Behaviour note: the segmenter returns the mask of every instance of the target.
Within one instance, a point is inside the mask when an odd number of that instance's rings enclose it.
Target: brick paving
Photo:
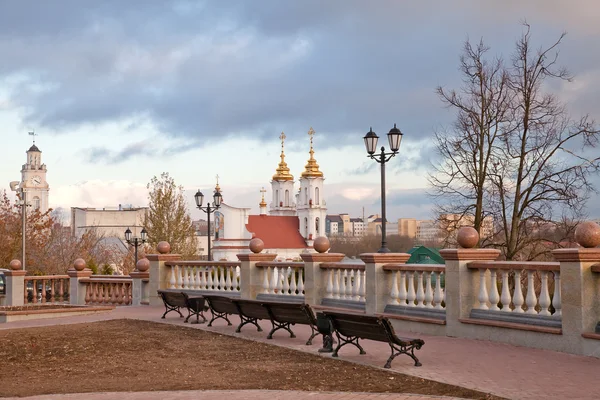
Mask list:
[[[416,368],[408,357],[398,356],[391,365],[394,371],[493,394],[512,399],[540,399],[544,398],[571,399],[599,399],[600,388],[597,378],[600,368],[600,359],[550,351],[515,346],[507,344],[476,340],[423,335],[419,335],[425,342],[425,346],[416,353],[424,366]],[[164,307],[121,307],[110,313],[31,321],[24,321],[0,324],[0,330],[14,328],[97,321],[121,318],[128,318],[183,325],[182,319],[172,313],[164,320],[160,319]],[[257,332],[253,326],[245,326],[240,334],[233,333],[238,320],[235,316],[232,320],[235,326],[228,326],[220,319],[211,329],[204,324],[187,326],[291,348],[316,354],[321,345],[320,337],[316,338],[312,346],[304,346],[310,330],[307,326],[297,326],[293,328],[298,338],[292,339],[284,332],[278,331],[272,340],[266,340],[266,333],[271,325],[266,321],[260,322],[265,332]],[[357,350],[351,346],[344,347],[340,352],[340,359],[381,368],[389,355],[389,348],[386,344],[370,341],[360,341],[368,354],[359,355]],[[382,398],[411,399],[430,399],[436,397],[395,395],[391,397],[368,397],[374,394],[328,393],[300,393],[303,398],[320,399],[377,399]],[[280,399],[302,398],[291,392],[271,392],[245,391],[238,397],[229,396],[228,400],[253,399],[244,395],[255,395],[259,398]],[[213,399],[205,396],[223,396],[207,390],[200,399]],[[169,396],[185,396],[191,392],[169,392]],[[137,399],[138,397],[118,396],[124,399]],[[35,399],[58,399],[46,396]],[[155,397],[179,399],[187,397]],[[97,397],[103,400],[112,397]],[[86,398],[97,399],[86,394]],[[132,393],[126,396],[136,396]],[[289,397],[275,397],[280,395]]]

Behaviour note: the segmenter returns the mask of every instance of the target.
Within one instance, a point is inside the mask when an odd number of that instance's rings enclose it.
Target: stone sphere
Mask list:
[[[15,270],[13,271],[19,270],[22,268],[22,264],[20,260],[15,259],[11,261],[9,265],[11,270]]]
[[[249,248],[253,253],[257,254],[261,252],[264,248],[264,242],[259,238],[254,237],[249,243]]]
[[[143,259],[139,259],[136,265],[137,270],[141,272],[145,272],[149,270],[150,264],[149,260],[145,258],[141,258]]]
[[[475,228],[471,227],[461,227],[458,231],[457,237],[457,241],[459,245],[463,248],[473,248],[478,245],[479,239],[479,234]]]
[[[587,248],[593,248],[600,245],[600,227],[596,222],[587,221],[579,224],[575,231],[575,239],[582,247]]]
[[[79,258],[75,260],[73,266],[76,271],[83,271],[86,267],[86,263],[84,259],[80,258]]]
[[[330,248],[330,242],[328,238],[324,236],[320,236],[315,239],[313,243],[313,248],[319,253],[323,253],[327,252]]]
[[[171,247],[169,243],[165,241],[162,241],[158,243],[157,248],[158,252],[162,254],[166,254],[170,252],[171,248]]]

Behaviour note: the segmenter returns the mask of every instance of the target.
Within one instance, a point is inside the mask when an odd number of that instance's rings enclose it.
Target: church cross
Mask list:
[[[315,132],[312,127],[311,127],[308,132],[309,137],[310,135],[310,140],[311,146],[312,148],[313,139],[313,135],[314,137]]]
[[[217,173],[216,178],[216,183],[218,186],[219,182],[219,176]]]
[[[286,136],[284,132],[281,132],[280,136],[279,137],[281,141],[282,151],[283,153],[284,147],[284,142],[286,138]]]
[[[263,188],[265,187],[262,187],[260,191],[262,195],[262,200],[264,200],[264,196],[267,191]]]

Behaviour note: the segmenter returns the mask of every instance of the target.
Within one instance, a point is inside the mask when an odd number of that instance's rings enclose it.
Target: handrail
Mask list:
[[[560,271],[560,262],[541,262],[531,261],[527,262],[521,261],[476,261],[468,263],[467,268],[472,269],[489,269],[514,270],[526,270],[549,271]]]
[[[332,262],[330,263],[321,263],[320,266],[321,269],[350,269],[365,270],[365,264],[361,264],[357,263],[355,264],[339,262]]]
[[[165,262],[165,266],[173,267],[174,266],[221,266],[226,267],[233,266],[238,267],[236,266],[241,266],[241,262],[237,261],[238,262],[230,261],[202,261],[198,260],[196,261],[169,261]]]
[[[280,262],[274,261],[272,262],[260,262],[256,263],[256,267],[264,268],[269,267],[291,267],[293,268],[304,267],[304,262]]]
[[[399,264],[393,263],[395,264],[386,264],[382,267],[384,271],[405,271],[428,272],[445,272],[445,265],[443,264]]]
[[[69,275],[45,275],[41,276],[31,275],[29,276],[25,276],[24,279],[25,281],[36,280],[50,280],[65,279],[69,279]]]

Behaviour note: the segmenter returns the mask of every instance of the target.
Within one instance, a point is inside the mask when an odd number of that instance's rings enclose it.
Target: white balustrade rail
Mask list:
[[[364,264],[339,263],[322,263],[319,268],[327,270],[326,298],[338,300],[345,300],[363,302],[365,301],[365,288],[366,280]]]
[[[165,266],[170,267],[168,275],[168,289],[197,290],[236,293],[240,293],[240,262],[189,261],[171,261],[165,262]]]
[[[255,267],[263,268],[262,293],[271,295],[275,294],[287,296],[304,296],[304,262],[258,262]]]
[[[508,261],[494,261],[492,262],[470,262],[467,267],[472,270],[478,270],[479,276],[478,309],[483,310],[499,311],[512,313],[548,316],[552,315],[557,317],[561,315],[560,262],[530,262]],[[551,299],[550,294],[551,290],[553,294]]]
[[[445,265],[433,264],[387,264],[383,266],[383,271],[390,271],[392,281],[389,304],[411,307],[445,310]]]

